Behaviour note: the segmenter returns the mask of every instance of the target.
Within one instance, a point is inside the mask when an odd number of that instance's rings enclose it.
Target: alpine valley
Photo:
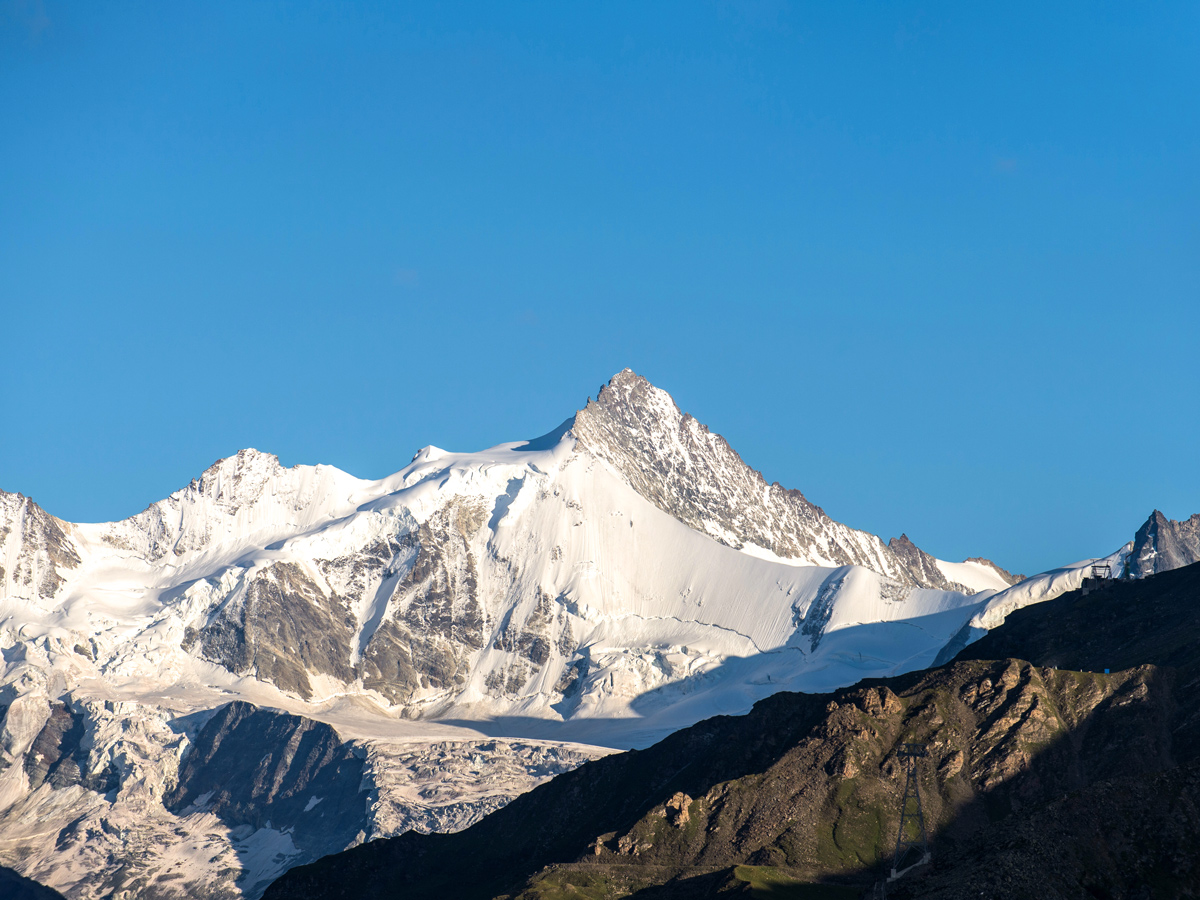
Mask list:
[[[742,715],[777,692],[828,693],[945,664],[1018,610],[1080,589],[1092,559],[1024,579],[981,557],[955,563],[936,559],[903,536],[888,541],[836,522],[794,490],[767,483],[718,435],[678,409],[668,394],[625,369],[569,420],[543,437],[466,454],[425,447],[400,472],[378,481],[362,481],[327,465],[285,468],[271,455],[248,449],[216,463],[189,485],[124,522],[79,525],[57,519],[20,494],[0,493],[0,865],[72,898],[258,898],[284,871],[379,837],[463,830],[542,783],[620,749],[645,748],[713,716]],[[1176,523],[1155,512],[1129,543],[1101,559],[1135,582],[1200,560],[1200,516]],[[891,716],[915,692],[998,684],[1055,698],[1073,686],[1026,672],[958,662],[956,673],[841,699]],[[1096,702],[1139,685],[1113,682],[1095,685]],[[794,728],[810,728],[819,711],[796,703]]]

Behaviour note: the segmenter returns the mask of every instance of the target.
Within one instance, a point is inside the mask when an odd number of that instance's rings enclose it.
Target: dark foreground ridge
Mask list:
[[[1200,631],[1200,564],[1082,596],[1078,591],[1020,612],[947,666],[820,695],[779,694],[762,701],[747,716],[711,718],[644,750],[607,757],[560,776],[459,834],[407,835],[372,842],[290,871],[268,889],[266,900],[357,897],[434,898],[687,898],[737,894],[765,897],[859,897],[876,881],[895,839],[903,780],[896,749],[908,741],[929,745],[918,774],[936,857],[928,869],[894,884],[888,896],[934,898],[1142,898],[1200,896],[1200,775],[1197,728],[1200,723],[1200,658],[1191,648]]]
[[[66,900],[61,893],[22,876],[12,869],[0,866],[0,898],[7,900]]]

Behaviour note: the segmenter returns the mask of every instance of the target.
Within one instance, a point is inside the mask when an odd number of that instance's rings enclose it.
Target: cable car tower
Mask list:
[[[918,866],[928,863],[931,859],[916,773],[916,761],[927,756],[926,746],[922,744],[907,743],[902,745],[897,754],[906,767],[906,782],[901,807],[900,823],[892,869],[887,880],[894,881]]]

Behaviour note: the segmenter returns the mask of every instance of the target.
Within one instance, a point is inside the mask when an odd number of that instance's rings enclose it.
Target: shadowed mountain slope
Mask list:
[[[1057,598],[1011,612],[1003,624],[961,651],[955,660],[1019,657],[1041,666],[1093,671],[1116,670],[1144,664],[1174,667],[1186,675],[1200,674],[1200,654],[1196,645],[1200,634],[1200,562],[1140,580],[1112,581],[1087,595],[1076,589]]]
[[[985,896],[1128,900],[1200,897],[1200,762],[1196,761],[1200,735],[1200,651],[1200,563],[1137,581],[1115,582],[1084,596],[1080,590],[1010,614],[1005,624],[966,649],[957,659],[1018,654],[1044,666],[1101,671],[1154,662],[1161,681],[1169,682],[1174,709],[1165,721],[1166,729],[1150,752],[1173,755],[1180,764],[1152,774],[1127,771],[977,832],[967,843],[942,849],[925,877],[897,886],[890,897],[941,900]],[[1107,749],[1093,738],[1098,752]]]
[[[63,895],[54,890],[22,876],[13,870],[6,867],[0,866],[0,896],[7,900],[64,900]]]
[[[918,770],[927,821],[936,840],[938,864],[894,892],[918,897],[935,886],[943,897],[960,896],[982,847],[1019,868],[1022,842],[1036,841],[1039,828],[1051,829],[1063,853],[1054,876],[1063,884],[1048,896],[1128,896],[1158,857],[1198,835],[1195,817],[1179,812],[1161,790],[1190,797],[1198,745],[1190,737],[1199,705],[1186,641],[1197,634],[1195,616],[1179,613],[1200,596],[1200,565],[1082,597],[1078,592],[1013,615],[1013,642],[1041,662],[1037,645],[1098,671],[1076,671],[1012,659],[963,659],[941,668],[821,695],[779,694],[758,703],[748,716],[712,718],[642,751],[607,758],[557,778],[459,835],[404,836],[371,843],[290,872],[268,889],[267,898],[376,896],[414,898],[694,897],[747,889],[735,876],[739,865],[763,867],[782,880],[866,889],[895,839],[902,777],[896,754],[899,743],[927,743],[931,754]],[[1097,864],[1083,849],[1097,844],[1097,830],[1119,831],[1126,825],[1143,828],[1126,842],[1134,857]],[[1088,797],[1115,819],[1071,818],[1079,797]],[[988,896],[1022,896],[1029,882],[1000,879]],[[1111,657],[1127,668],[1107,674],[1092,661]],[[1176,817],[1158,842],[1152,826],[1166,815]],[[1196,886],[1188,872],[1174,866],[1175,884]],[[1144,628],[1134,627],[1138,607],[1148,618]],[[1008,623],[993,634],[998,643],[1011,630]],[[1108,629],[1127,615],[1128,627]],[[1086,894],[1091,884],[1108,893]]]

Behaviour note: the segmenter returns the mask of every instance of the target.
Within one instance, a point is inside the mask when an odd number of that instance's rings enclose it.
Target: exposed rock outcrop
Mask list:
[[[25,757],[24,766],[30,787],[34,790],[45,782],[57,789],[77,784],[89,790],[104,794],[116,789],[120,782],[119,772],[114,760],[107,760],[100,771],[91,771],[89,749],[92,742],[88,733],[89,720],[84,712],[73,709],[66,703],[57,701],[50,704],[50,715]]]
[[[396,703],[408,702],[419,689],[452,690],[465,684],[469,654],[484,646],[486,622],[478,594],[478,563],[468,543],[485,521],[487,509],[478,504],[454,502],[437,511],[413,533],[405,537],[417,550],[412,566],[397,583],[388,603],[388,613],[367,643],[359,668],[364,686],[376,690]]]
[[[202,656],[238,674],[250,673],[302,697],[313,696],[308,672],[326,673],[346,683],[355,677],[350,664],[351,644],[356,625],[345,597],[327,593],[299,563],[279,562],[257,572],[246,587],[244,595],[225,604],[210,623],[185,635],[183,647],[188,650],[197,643]]]
[[[971,593],[970,589],[960,584],[948,580],[941,571],[933,557],[913,544],[905,533],[898,538],[891,538],[887,546],[907,572],[912,583],[923,586],[941,587],[966,593]]]
[[[370,832],[369,803],[371,785],[365,776],[365,750],[342,741],[330,726],[301,717],[259,708],[240,700],[224,706],[205,723],[180,767],[177,785],[164,796],[165,808],[178,814],[192,807],[211,812],[230,827],[242,826],[288,828],[292,842],[310,858],[343,849]]]
[[[64,573],[77,567],[81,560],[71,535],[72,525],[49,514],[26,496],[0,491],[0,598],[51,599],[65,581]]]
[[[1200,513],[1182,521],[1170,520],[1156,509],[1136,533],[1133,547],[1128,558],[1128,574],[1138,578],[1179,568],[1200,561]]]

